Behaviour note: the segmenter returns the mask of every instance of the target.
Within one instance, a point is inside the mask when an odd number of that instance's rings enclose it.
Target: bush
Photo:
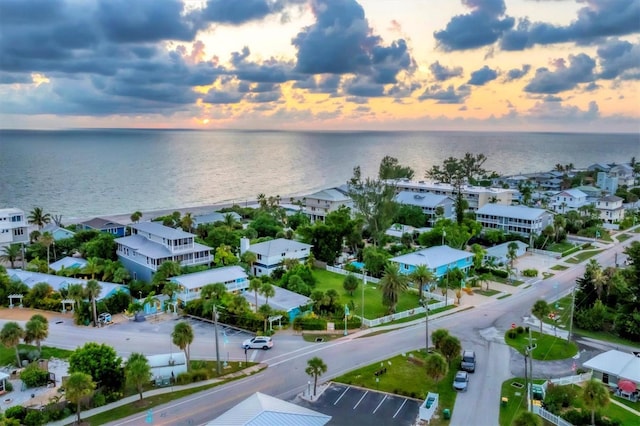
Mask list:
[[[577,390],[572,386],[559,386],[550,384],[547,389],[544,401],[547,410],[555,414],[560,414],[561,408],[565,408],[569,407],[577,396]]]
[[[29,410],[27,413],[23,422],[25,426],[38,426],[46,424],[48,422],[48,418],[44,412],[37,410]]]
[[[507,271],[495,269],[492,269],[491,272],[494,275],[498,277],[504,278],[508,278],[509,275]]]
[[[13,391],[13,385],[10,381],[6,381],[5,384],[5,390],[6,392],[10,392]]]
[[[32,363],[27,366],[20,374],[20,378],[28,388],[43,386],[47,384],[49,375],[47,371],[41,369],[36,363]]]
[[[537,277],[538,275],[538,270],[534,269],[526,269],[522,271],[522,275],[526,277]]]
[[[515,329],[511,329],[507,331],[507,337],[511,339],[515,339],[517,336],[517,331]]]
[[[309,316],[305,316],[303,317],[296,317],[294,321],[294,328],[297,330],[327,330],[327,322],[325,319]]]
[[[183,372],[185,373],[180,373],[176,378],[176,384],[179,385],[183,385],[187,384],[192,383],[191,377],[191,373],[189,372]]]
[[[96,407],[100,407],[106,405],[106,397],[103,393],[99,392],[96,392],[93,397],[92,400],[92,404],[94,408]]]
[[[207,370],[205,369],[201,369],[197,370],[193,370],[191,373],[191,383],[195,382],[204,381],[209,379],[209,374]]]
[[[524,327],[520,326],[519,326],[515,329],[517,334],[523,334],[525,330],[524,331]]]
[[[7,409],[4,413],[5,417],[19,420],[22,423],[27,413],[26,414],[26,409],[22,406],[12,406]]]

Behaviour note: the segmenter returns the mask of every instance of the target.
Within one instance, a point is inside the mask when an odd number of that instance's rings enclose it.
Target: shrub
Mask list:
[[[29,410],[26,415],[23,422],[25,426],[38,426],[46,424],[48,420],[45,412],[37,410]]]
[[[303,317],[296,317],[294,321],[294,328],[301,330],[327,330],[327,322],[325,319],[308,316]]]
[[[94,408],[104,406],[106,403],[106,397],[103,393],[99,392],[96,392],[93,397],[92,400],[92,404]]]
[[[492,269],[491,272],[494,275],[498,277],[504,278],[508,278],[509,275],[507,271],[495,269]]]
[[[185,372],[180,374],[176,377],[176,384],[179,385],[183,385],[191,383],[191,373],[189,372]]]
[[[26,414],[26,409],[22,406],[12,406],[7,409],[4,413],[5,417],[19,420],[21,422],[23,421],[27,413]]]
[[[5,384],[5,390],[6,392],[10,392],[13,391],[13,385],[10,381],[6,381]]]
[[[41,369],[36,363],[32,363],[25,368],[20,375],[20,378],[28,388],[43,386],[47,384],[48,379],[49,375],[47,371]]]
[[[537,277],[538,275],[538,271],[535,269],[526,269],[522,271],[522,275],[526,277]]]
[[[507,331],[507,337],[511,339],[515,339],[517,336],[517,331],[515,329],[511,329]]]
[[[561,409],[569,407],[577,396],[577,390],[572,386],[559,386],[550,384],[547,389],[544,401],[547,410],[555,414],[559,414]]]
[[[525,330],[524,331],[524,327],[520,326],[519,325],[516,329],[516,333],[519,334],[523,334]]]
[[[208,380],[209,378],[209,374],[207,370],[205,369],[200,369],[198,370],[193,370],[191,373],[191,383]]]

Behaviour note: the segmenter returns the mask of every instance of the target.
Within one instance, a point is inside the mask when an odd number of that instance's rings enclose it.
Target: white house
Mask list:
[[[485,260],[493,259],[496,265],[503,264],[507,264],[509,260],[507,255],[509,251],[509,245],[514,242],[517,246],[516,251],[516,257],[523,256],[526,252],[528,244],[516,240],[503,243],[486,249],[486,253],[484,257]]]
[[[553,196],[551,205],[554,211],[561,213],[564,213],[570,210],[576,210],[589,203],[587,199],[587,194],[577,189],[570,189],[561,191]]]
[[[624,219],[625,213],[623,205],[623,198],[613,195],[608,195],[597,200],[596,204],[596,208],[600,213],[600,218],[606,223],[611,223],[618,222]]]
[[[534,234],[540,234],[544,228],[553,223],[553,214],[543,209],[521,206],[506,206],[494,204],[488,204],[480,208],[476,213],[476,220],[481,223],[484,229],[499,229],[507,233],[514,233],[527,236]]]
[[[446,195],[439,195],[431,193],[419,193],[408,191],[401,191],[395,196],[395,201],[400,204],[416,206],[420,208],[427,218],[430,225],[433,225],[437,216],[436,211],[439,207],[443,210],[442,218],[450,218],[454,215],[453,208],[454,200]]]
[[[0,247],[16,243],[29,243],[29,225],[25,215],[25,212],[16,208],[7,208],[3,209],[0,209]]]
[[[342,207],[353,208],[353,202],[351,198],[334,187],[329,189],[325,189],[309,195],[305,195],[304,208],[304,213],[309,217],[311,222],[324,221],[327,215],[332,212],[337,210]]]
[[[609,350],[590,359],[583,364],[583,368],[593,370],[593,377],[600,380],[605,384],[611,386],[615,386],[619,380],[626,379],[640,385],[640,357],[636,356],[635,354],[616,350]]]
[[[608,173],[609,177],[613,179],[617,179],[618,185],[621,186],[627,185],[628,186],[633,186],[635,183],[635,178],[633,168],[628,164],[621,164],[612,166]]]
[[[201,289],[206,285],[220,283],[224,284],[229,292],[241,291],[249,287],[249,281],[246,272],[239,266],[235,265],[211,269],[203,271],[172,277],[170,280],[179,285],[179,289],[175,296],[176,299],[184,303],[200,298]]]
[[[242,238],[240,245],[240,253],[241,255],[248,251],[255,253],[257,259],[252,268],[252,274],[256,276],[271,275],[273,270],[282,266],[285,259],[295,259],[302,263],[306,261],[310,254],[312,246],[308,244],[282,238],[267,241],[252,245],[248,238]]]

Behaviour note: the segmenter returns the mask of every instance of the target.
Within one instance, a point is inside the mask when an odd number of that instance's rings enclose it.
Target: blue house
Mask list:
[[[117,237],[122,237],[126,235],[126,225],[125,225],[101,218],[95,218],[88,221],[82,222],[78,224],[78,229],[85,230],[92,230],[109,233]]]
[[[400,272],[404,274],[410,274],[420,265],[425,265],[428,269],[432,271],[437,279],[445,275],[449,271],[455,269],[460,269],[466,276],[469,269],[473,264],[473,254],[469,252],[452,248],[448,246],[445,245],[441,246],[436,246],[392,258],[390,260],[398,264]]]
[[[65,228],[59,226],[53,223],[48,223],[41,229],[41,233],[48,232],[53,236],[54,241],[59,241],[65,239],[75,237],[75,233]]]

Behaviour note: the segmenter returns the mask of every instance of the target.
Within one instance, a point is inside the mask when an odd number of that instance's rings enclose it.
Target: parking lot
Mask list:
[[[333,417],[327,425],[347,425],[352,426],[363,425],[382,425],[405,426],[415,424],[421,402],[416,400],[371,390],[358,388],[345,385],[332,383],[314,402],[303,401],[296,401],[297,404]]]

